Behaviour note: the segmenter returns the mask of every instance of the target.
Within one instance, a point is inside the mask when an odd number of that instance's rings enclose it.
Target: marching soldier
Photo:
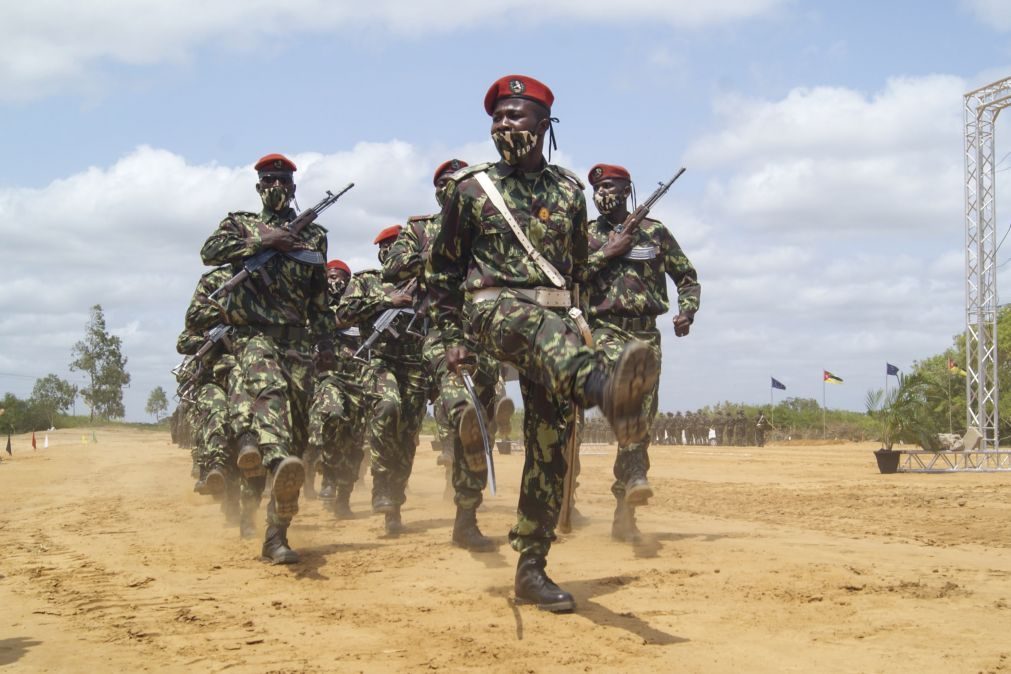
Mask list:
[[[632,340],[613,366],[586,344],[576,315],[570,313],[570,280],[583,277],[587,253],[587,218],[581,182],[570,171],[544,162],[543,146],[551,131],[553,94],[547,86],[530,77],[511,75],[495,81],[485,96],[485,110],[492,119],[491,135],[502,161],[458,170],[447,184],[441,227],[433,242],[427,277],[436,317],[446,349],[447,367],[454,372],[472,360],[464,338],[465,331],[491,356],[517,367],[523,399],[525,459],[517,521],[509,535],[512,547],[520,553],[515,582],[515,600],[555,612],[573,611],[576,602],[547,576],[544,570],[560,509],[566,465],[563,449],[575,427],[573,402],[585,409],[599,405],[623,444],[638,442],[650,431],[649,418],[642,413],[643,400],[657,379],[657,362],[648,345]]]
[[[293,563],[299,561],[286,536],[291,520],[298,510],[298,498],[306,476],[302,460],[296,455],[307,446],[306,433],[313,381],[311,352],[314,346],[324,367],[334,359],[329,335],[332,328],[324,266],[326,259],[326,230],[313,222],[296,235],[286,227],[297,215],[290,205],[295,193],[295,164],[281,154],[268,154],[254,164],[259,178],[256,187],[263,205],[261,213],[231,212],[204,244],[200,254],[206,265],[229,265],[236,274],[248,257],[267,249],[278,251],[255,276],[229,293],[226,311],[227,322],[233,326],[238,376],[232,396],[233,431],[239,438],[238,467],[249,475],[261,466],[271,472],[273,478],[262,557],[274,563]],[[259,479],[253,493],[262,489]]]
[[[234,467],[234,453],[231,435],[228,425],[228,396],[229,376],[236,361],[229,348],[231,341],[227,338],[219,340],[199,361],[193,360],[183,374],[181,395],[191,401],[192,426],[197,434],[196,446],[200,450],[202,471],[200,492],[223,498],[222,508],[230,524],[238,520],[238,485]],[[209,299],[210,294],[233,276],[229,267],[220,267],[201,276],[185,315],[185,326],[177,341],[177,352],[188,355],[196,355],[207,339],[210,331],[222,323],[221,307]]]
[[[479,530],[475,514],[482,501],[482,494],[487,482],[487,462],[475,407],[459,376],[447,369],[445,348],[440,330],[435,325],[428,325],[422,351],[428,374],[439,394],[434,402],[448,422],[452,447],[452,481],[457,509],[452,536],[453,544],[475,552],[493,551],[496,545]],[[413,279],[418,283],[416,311],[420,320],[427,324],[430,320],[430,304],[425,277],[425,266],[430,254],[431,243],[440,228],[440,215],[410,217],[407,226],[394,242],[384,263],[384,280],[401,284]],[[470,350],[477,355],[475,367],[471,367],[475,393],[479,396],[485,418],[491,420],[499,373],[498,364],[470,343]],[[441,207],[444,200],[445,190],[452,174],[467,166],[466,162],[452,158],[436,168],[433,178],[437,201]]]
[[[427,408],[428,382],[423,368],[418,318],[412,308],[415,304],[413,287],[399,288],[383,282],[381,269],[362,271],[354,275],[336,310],[338,320],[345,325],[357,325],[364,335],[373,332],[375,322],[387,309],[403,310],[395,320],[393,331],[387,331],[375,341],[368,354],[362,354],[370,360],[370,377],[375,400],[368,428],[373,480],[372,503],[373,512],[384,513],[386,534],[397,535],[404,531],[400,510],[406,499],[406,489],[411,473],[422,421]],[[379,247],[378,258],[381,264],[386,260],[390,250],[403,228],[399,224],[382,229],[373,242]]]
[[[332,507],[335,515],[340,519],[349,519],[353,517],[350,505],[350,497],[364,456],[362,447],[370,400],[368,392],[369,373],[368,364],[352,357],[362,341],[357,327],[347,329],[338,323],[335,314],[332,334],[334,339],[336,364],[331,370],[322,372],[317,383],[313,405],[310,411],[310,445],[315,447],[321,461],[323,477],[319,496],[324,505]],[[328,292],[331,309],[336,310],[351,278],[351,269],[342,260],[332,260],[327,263]]]
[[[659,221],[647,218],[634,232],[621,227],[629,215],[627,201],[631,193],[631,177],[626,169],[618,165],[598,164],[589,171],[589,181],[594,190],[593,202],[601,215],[589,225],[589,257],[586,269],[589,298],[589,311],[595,344],[615,360],[632,338],[648,344],[656,364],[661,362],[661,341],[655,318],[669,311],[666,277],[670,277],[677,287],[679,312],[673,319],[675,336],[687,336],[699,306],[701,290],[696,272],[669,230]],[[620,444],[614,467],[612,490],[617,502],[611,534],[616,540],[635,541],[640,536],[634,517],[635,507],[646,505],[653,492],[647,480],[649,437]],[[656,416],[658,401],[658,379],[654,379],[643,405],[650,424]]]

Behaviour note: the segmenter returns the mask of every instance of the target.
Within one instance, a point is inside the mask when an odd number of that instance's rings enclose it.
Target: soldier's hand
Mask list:
[[[608,240],[601,250],[601,251],[607,259],[611,259],[623,256],[631,250],[634,240],[634,236],[627,229],[619,233],[613,231],[608,235]]]
[[[403,290],[394,290],[388,294],[390,304],[395,308],[401,308],[411,306],[413,303],[413,297],[411,293]]]
[[[296,241],[294,234],[290,231],[286,229],[269,227],[261,223],[259,229],[262,247],[267,248],[272,248],[284,252],[288,252],[294,248]]]
[[[692,318],[684,314],[679,313],[673,320],[675,335],[678,337],[688,336],[692,322]]]
[[[460,368],[469,365],[473,363],[473,358],[467,348],[463,346],[450,347],[446,351],[446,360],[447,368],[455,374],[460,374]]]

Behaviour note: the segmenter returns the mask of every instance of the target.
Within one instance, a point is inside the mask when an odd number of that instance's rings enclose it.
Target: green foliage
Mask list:
[[[160,422],[160,416],[168,411],[168,399],[165,392],[160,385],[150,392],[146,407],[146,412],[156,417],[156,422]]]
[[[0,405],[3,413],[0,417],[0,431],[8,431],[14,433],[26,432],[48,428],[51,424],[46,410],[26,400],[19,399],[11,393],[6,393]]]
[[[78,388],[52,373],[43,378],[36,380],[30,399],[31,406],[35,407],[44,412],[48,419],[48,427],[54,427],[57,413],[66,412],[73,404],[78,392]]]
[[[894,442],[917,444],[926,449],[936,450],[940,448],[937,434],[946,428],[941,424],[948,405],[946,391],[942,383],[928,371],[915,371],[909,375],[899,375],[899,385],[886,393],[880,389],[868,392],[866,402],[868,414],[878,422],[882,444],[887,449],[892,449]]]
[[[127,360],[121,353],[122,344],[121,339],[108,333],[101,305],[94,305],[91,310],[91,318],[87,324],[85,338],[76,343],[72,350],[73,361],[69,367],[73,370],[81,370],[89,376],[90,384],[79,391],[91,410],[92,420],[96,414],[103,419],[122,418],[125,414],[122,398],[122,388],[130,383],[130,376],[125,369]]]

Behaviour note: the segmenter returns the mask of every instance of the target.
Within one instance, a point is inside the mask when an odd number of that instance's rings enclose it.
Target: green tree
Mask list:
[[[147,401],[146,410],[147,413],[155,416],[156,422],[160,420],[160,415],[166,413],[168,408],[168,400],[165,392],[160,385],[151,391]]]
[[[60,412],[65,412],[73,404],[78,392],[78,388],[52,373],[43,378],[36,380],[30,400],[31,405],[36,408],[46,416],[50,427],[55,427],[55,415]]]
[[[120,338],[108,333],[101,305],[96,304],[92,308],[84,339],[76,343],[72,350],[73,359],[70,369],[85,372],[89,378],[89,385],[81,389],[80,393],[91,410],[91,418],[93,421],[96,414],[102,419],[120,418],[125,415],[122,390],[130,381],[130,376],[125,369],[127,360],[121,353],[122,342]]]

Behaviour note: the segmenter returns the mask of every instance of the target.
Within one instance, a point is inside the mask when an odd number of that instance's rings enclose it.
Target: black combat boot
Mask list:
[[[515,412],[515,403],[510,397],[502,397],[496,402],[494,417],[498,434],[507,437],[510,435],[511,427],[511,419]]]
[[[379,473],[373,472],[372,509],[374,513],[379,513],[388,514],[398,508],[388,493],[388,480],[385,473]]]
[[[406,530],[402,522],[400,510],[400,506],[393,504],[392,510],[385,512],[385,520],[384,525],[386,534],[392,536],[396,536],[402,533]]]
[[[334,502],[334,514],[339,519],[346,520],[354,518],[354,514],[350,507],[349,503],[351,492],[351,488],[343,486],[339,486],[337,490],[336,498]]]
[[[469,402],[460,414],[457,430],[462,448],[464,459],[470,463],[475,456],[484,457],[484,447],[477,409]]]
[[[631,507],[642,506],[648,504],[648,499],[653,496],[653,491],[647,479],[647,473],[649,466],[649,459],[645,449],[637,449],[631,451],[623,452],[618,461],[623,461],[623,472],[625,476],[624,495],[625,503]]]
[[[291,564],[299,562],[299,555],[291,549],[286,536],[289,525],[272,525],[268,524],[261,554],[264,560],[276,564]]]
[[[236,462],[243,475],[250,476],[256,475],[262,467],[262,456],[259,449],[257,436],[253,433],[244,433],[240,439],[239,448]]]
[[[215,467],[210,469],[204,478],[205,488],[204,493],[215,496],[223,494],[225,490],[225,476],[223,472],[220,468]]]
[[[647,415],[643,405],[644,398],[653,388],[659,375],[659,365],[655,355],[645,342],[634,340],[627,344],[616,364],[610,369],[599,363],[590,374],[584,385],[583,393],[587,401],[598,406],[611,425],[619,445],[627,445],[645,438],[650,431]]]
[[[476,509],[464,509],[458,505],[452,535],[452,541],[457,546],[473,552],[491,552],[495,550],[496,546],[493,540],[483,535],[478,527],[476,519]]]
[[[637,544],[641,542],[641,533],[638,529],[635,520],[634,507],[628,505],[625,499],[618,497],[618,501],[615,510],[611,533],[612,539],[622,542]]]
[[[271,490],[271,501],[279,518],[283,520],[289,520],[296,515],[299,509],[299,495],[305,480],[305,470],[304,465],[300,458],[293,456],[287,456],[280,460],[273,468],[273,478]]]
[[[547,575],[544,569],[546,562],[545,557],[528,553],[520,556],[515,579],[515,600],[517,604],[533,604],[542,610],[558,613],[572,612],[575,608],[575,602],[572,595],[558,587]]]

